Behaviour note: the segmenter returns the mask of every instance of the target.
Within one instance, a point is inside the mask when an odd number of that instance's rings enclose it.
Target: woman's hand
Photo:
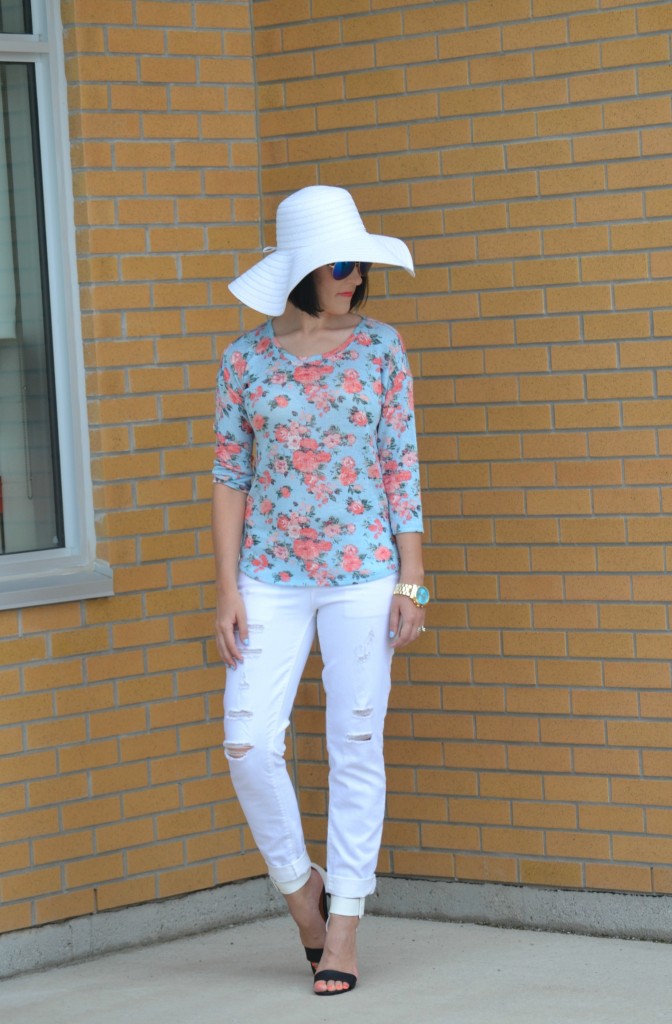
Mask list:
[[[236,631],[241,644],[245,647],[249,643],[246,612],[243,599],[237,588],[233,588],[224,592],[218,592],[217,599],[215,625],[215,637],[219,653],[228,667],[235,670],[237,663],[243,661],[243,654],[236,641]]]
[[[390,645],[395,649],[401,648],[418,638],[423,629],[425,612],[423,608],[418,608],[410,598],[404,595],[395,594],[392,598],[390,614]]]
[[[416,605],[412,599],[402,594],[394,594],[392,598],[390,617],[390,636],[391,646],[397,649],[405,646],[418,638],[424,625],[425,609]],[[395,539],[400,557],[399,582],[411,584],[424,585],[424,574],[421,545],[422,535],[416,532],[396,534]]]

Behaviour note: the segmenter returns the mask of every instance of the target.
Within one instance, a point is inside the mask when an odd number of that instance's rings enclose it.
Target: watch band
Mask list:
[[[396,583],[393,593],[405,596],[412,600],[416,607],[423,608],[429,603],[430,597],[429,592],[425,586],[407,583]]]

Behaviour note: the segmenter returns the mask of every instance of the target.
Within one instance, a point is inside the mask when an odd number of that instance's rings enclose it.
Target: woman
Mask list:
[[[392,654],[424,632],[424,608],[430,596],[422,585],[421,516],[411,377],[401,339],[392,328],[356,313],[367,294],[367,275],[373,262],[413,269],[410,253],[401,240],[367,233],[350,193],[339,188],[312,185],[282,201],[277,212],[277,248],[229,285],[234,296],[269,319],[237,340],[225,351],[217,381],[213,516],[217,585],[216,639],[228,669],[225,696],[225,749],[235,790],[274,884],[284,894],[314,972],[314,993],[328,996],[353,990],[357,979],[355,932],[367,895],[373,892],[384,814],[383,726],[387,705]],[[295,695],[316,630],[319,637],[327,702],[326,729],[330,773],[326,874],[308,858],[295,794],[284,761],[284,739]]]

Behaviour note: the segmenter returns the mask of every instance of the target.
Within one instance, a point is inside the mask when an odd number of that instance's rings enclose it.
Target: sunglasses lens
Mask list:
[[[359,272],[362,278],[366,277],[372,265],[370,262],[343,261],[332,264],[332,275],[335,281],[339,281],[344,280],[351,275],[356,265],[359,269]]]
[[[332,270],[332,273],[334,280],[339,281],[346,279],[353,271],[355,263],[351,261],[342,261],[334,263]]]

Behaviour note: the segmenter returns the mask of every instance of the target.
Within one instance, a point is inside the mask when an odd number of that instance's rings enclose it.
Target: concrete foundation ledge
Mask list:
[[[201,891],[183,896],[99,913],[0,935],[0,979],[22,973],[72,963],[123,949],[154,944],[285,913],[285,903],[268,878],[263,877]]]
[[[506,884],[386,877],[379,877],[376,895],[367,898],[367,913],[428,920],[473,923],[499,927],[571,933],[596,936],[672,942],[672,896],[595,891],[539,888]]]
[[[464,922],[500,927],[668,942],[672,942],[672,896],[550,889],[500,884],[392,877],[379,877],[376,894],[367,899],[367,913],[381,916],[451,922]],[[132,947],[153,944],[283,914],[286,905],[267,878],[256,878],[178,897],[92,915],[0,935],[0,978],[75,962]]]

